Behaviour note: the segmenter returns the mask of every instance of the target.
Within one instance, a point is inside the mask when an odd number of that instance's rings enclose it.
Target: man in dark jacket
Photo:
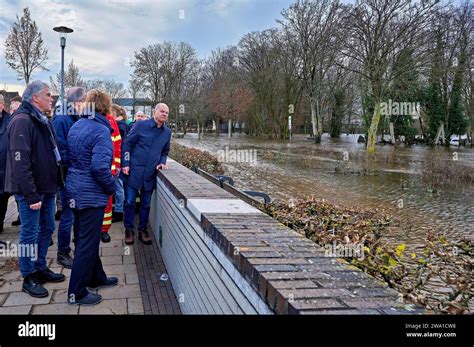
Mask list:
[[[10,194],[4,192],[5,180],[5,171],[7,152],[7,146],[8,144],[7,139],[6,132],[10,119],[10,114],[5,111],[4,107],[5,107],[3,95],[0,95],[0,223],[0,233],[4,232],[3,231],[3,224],[8,205]]]
[[[55,227],[54,215],[55,211],[55,196],[59,181],[59,169],[60,157],[55,138],[53,126],[44,114],[51,111],[52,99],[48,85],[40,81],[35,81],[28,85],[23,94],[23,102],[8,126],[8,147],[5,184],[5,191],[16,194],[22,221],[19,240],[19,264],[21,273],[24,278],[23,291],[34,297],[47,297],[50,293],[41,285],[47,282],[60,282],[65,280],[65,275],[53,273],[47,266],[46,255]]]
[[[64,171],[66,173],[69,165],[67,151],[67,139],[69,131],[74,124],[79,118],[79,110],[86,97],[86,92],[85,88],[79,87],[73,87],[68,90],[67,97],[67,107],[63,108],[65,112],[54,117],[53,122],[57,138],[57,141]],[[71,255],[70,240],[71,242],[71,230],[74,220],[73,212],[66,200],[64,193],[64,189],[60,188],[59,192],[62,210],[58,230],[58,243],[57,262],[67,268],[72,270],[73,261]]]
[[[122,151],[122,175],[125,185],[125,204],[124,213],[125,239],[125,244],[133,244],[134,240],[134,214],[136,198],[140,191],[139,234],[138,239],[145,244],[151,244],[151,238],[147,230],[148,220],[150,208],[151,196],[156,186],[156,178],[157,170],[162,169],[166,169],[166,163],[167,157],[170,147],[171,131],[165,124],[168,119],[169,109],[167,105],[163,103],[159,103],[155,108],[153,119],[144,120],[136,123],[125,140]]]

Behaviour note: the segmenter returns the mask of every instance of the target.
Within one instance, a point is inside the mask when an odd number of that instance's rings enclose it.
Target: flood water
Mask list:
[[[305,135],[293,136],[292,141],[259,139],[240,134],[234,134],[230,141],[224,133],[218,137],[212,134],[204,134],[203,139],[198,139],[196,134],[191,133],[182,138],[172,140],[179,144],[204,150],[216,155],[232,150],[256,150],[256,161],[244,162],[224,162],[225,174],[234,178],[236,188],[266,192],[274,199],[306,198],[312,196],[342,206],[384,210],[394,217],[394,225],[383,237],[390,242],[401,243],[413,246],[425,238],[427,228],[433,228],[453,239],[465,238],[473,240],[474,232],[474,187],[468,184],[458,188],[442,189],[434,193],[422,183],[420,172],[429,159],[435,157],[445,160],[452,160],[454,152],[460,162],[474,169],[474,149],[461,147],[439,148],[418,145],[409,147],[382,145],[376,147],[376,154],[389,159],[377,161],[372,174],[361,174],[356,172],[336,173],[337,168],[347,159],[348,164],[358,155],[364,157],[365,145],[357,143],[357,135],[344,135],[334,140],[324,135],[322,144],[315,144]],[[232,159],[232,153],[228,158]]]

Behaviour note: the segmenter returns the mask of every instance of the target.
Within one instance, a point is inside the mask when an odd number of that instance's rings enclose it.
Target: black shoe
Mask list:
[[[69,250],[67,251],[58,251],[57,256],[57,263],[68,269],[72,269],[73,261],[73,260],[70,254],[71,251]]]
[[[61,215],[62,211],[60,210],[58,210],[55,215],[55,219],[56,221],[60,221],[61,217]]]
[[[19,215],[17,219],[17,220],[12,222],[11,225],[13,226],[17,226],[21,225],[21,221]]]
[[[121,212],[117,212],[113,213],[112,219],[112,223],[120,222],[123,221],[123,213]]]
[[[93,290],[97,290],[102,288],[106,288],[116,286],[118,283],[118,278],[116,277],[107,277],[103,284],[100,285],[95,287],[90,287],[89,285],[88,289]]]
[[[101,238],[102,242],[107,243],[111,241],[110,235],[106,232],[101,232]]]
[[[68,301],[69,304],[74,305],[92,306],[98,304],[102,301],[102,296],[98,294],[88,293],[86,296],[80,299],[76,300],[69,298]]]
[[[49,245],[50,246],[51,246],[55,243],[54,242],[51,238]]]
[[[64,281],[66,279],[65,275],[58,273],[56,273],[52,272],[48,267],[44,270],[35,272],[35,278],[37,282],[42,284],[48,282],[55,283]]]
[[[22,287],[22,291],[25,292],[31,296],[37,298],[44,298],[48,296],[49,294],[47,289],[42,286],[42,284],[37,281],[36,277],[36,273],[32,273],[24,278],[23,286]]]

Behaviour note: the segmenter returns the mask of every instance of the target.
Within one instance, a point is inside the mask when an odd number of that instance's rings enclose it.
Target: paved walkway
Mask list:
[[[57,228],[53,237],[54,245],[50,247],[47,256],[48,264],[51,270],[65,274],[67,278],[64,282],[44,284],[51,295],[42,299],[33,298],[22,291],[22,280],[18,267],[17,258],[0,257],[0,314],[180,314],[179,306],[169,280],[160,280],[161,275],[166,272],[156,241],[152,246],[145,246],[138,241],[132,246],[126,246],[124,242],[123,223],[114,223],[110,231],[112,242],[100,244],[100,253],[105,272],[110,276],[117,276],[120,284],[116,287],[98,290],[103,297],[103,301],[96,306],[82,307],[67,304],[66,302],[70,271],[56,263],[57,241]],[[10,198],[9,206],[5,220],[4,231],[0,236],[0,240],[17,244],[19,227],[12,227],[11,222],[17,218],[16,205],[13,198]]]

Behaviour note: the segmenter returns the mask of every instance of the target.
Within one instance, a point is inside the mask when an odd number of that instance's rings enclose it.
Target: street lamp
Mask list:
[[[60,27],[55,27],[52,29],[60,34],[61,57],[61,108],[63,114],[64,112],[64,50],[66,46],[66,35],[73,32],[73,29],[63,26],[58,26]]]

